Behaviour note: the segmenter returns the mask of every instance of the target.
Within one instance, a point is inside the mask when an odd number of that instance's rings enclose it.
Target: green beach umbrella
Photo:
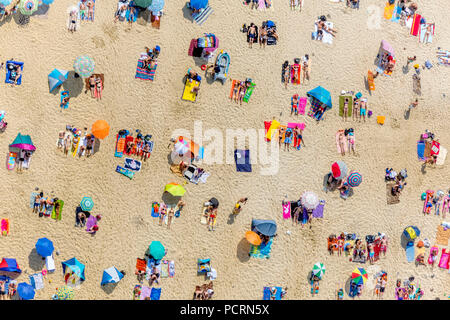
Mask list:
[[[76,73],[80,75],[83,78],[87,78],[93,74],[95,66],[95,63],[93,59],[86,55],[81,55],[83,56],[79,56],[76,58],[73,66]]]
[[[134,0],[134,4],[137,6],[144,8],[145,8],[149,7],[152,3],[152,0]]]
[[[159,241],[152,241],[149,247],[149,253],[153,258],[157,260],[162,259],[165,255],[165,249],[161,242]]]
[[[83,197],[80,204],[82,210],[85,211],[91,211],[93,209],[94,203],[91,197]]]
[[[24,15],[32,15],[38,9],[39,1],[37,0],[21,0],[18,7],[19,11]]]
[[[325,265],[324,267],[323,263],[316,263],[313,267],[312,271],[313,275],[317,276],[320,280],[322,278],[325,273]]]

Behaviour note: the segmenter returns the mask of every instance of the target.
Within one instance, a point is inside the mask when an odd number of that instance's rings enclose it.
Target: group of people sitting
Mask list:
[[[16,294],[17,290],[17,280],[13,280],[9,277],[5,276],[0,276],[0,300],[5,300],[5,297],[8,297],[10,300]]]
[[[141,158],[144,162],[150,157],[152,150],[153,146],[153,142],[151,141],[152,135],[148,134],[144,136],[139,129],[137,131],[137,135],[134,140],[130,140],[126,143],[124,153],[127,155],[136,155]],[[119,135],[124,135],[129,136],[125,133],[129,131],[124,129],[119,131]]]
[[[383,52],[383,55],[380,57],[378,56],[379,60],[380,58],[379,66],[380,68],[384,70],[385,73],[391,73],[393,70],[395,66],[395,60],[392,54],[391,54],[387,52]],[[378,67],[374,74],[374,78],[376,78],[379,74]]]
[[[414,282],[416,280],[415,279],[412,275],[408,280],[404,281],[403,286],[402,288],[402,283],[400,279],[397,280],[396,285],[395,291],[396,299],[399,300],[420,300],[423,295],[424,295],[424,291],[419,287],[421,286],[416,286]]]
[[[91,213],[82,210],[80,206],[79,205],[76,209],[76,218],[75,227],[79,227],[82,228],[86,226],[87,219],[89,219],[91,215]],[[95,223],[86,230],[89,233],[94,234],[99,230],[98,221],[100,221],[102,217],[100,214],[96,214],[98,215],[95,215]]]
[[[399,174],[391,168],[386,168],[385,177],[385,181],[387,182],[391,181],[395,181],[395,185],[391,188],[391,192],[393,196],[395,196],[400,195],[407,183],[406,181],[407,175],[407,169],[402,169]]]
[[[32,213],[38,213],[39,217],[46,216],[50,216],[51,210],[55,209],[56,217],[59,217],[61,213],[61,205],[58,198],[56,197],[53,198],[49,196],[45,197],[43,192],[41,192],[35,196]]]
[[[11,16],[15,13],[17,12],[17,7],[20,1],[18,0],[17,0],[13,6],[9,9],[7,9],[5,5],[1,4],[0,5],[0,19],[7,18],[5,17]]]
[[[249,43],[249,47],[252,48],[253,43],[260,43],[260,47],[265,47],[266,44],[271,45],[275,44],[278,40],[278,35],[276,30],[276,26],[274,22],[269,20],[263,22],[261,28],[258,28],[253,22],[247,27],[245,23],[241,31],[247,34],[247,42]]]
[[[350,190],[352,189],[347,182],[346,178],[342,179],[338,179],[334,178],[332,173],[330,172],[328,176],[324,190],[326,192],[331,191],[335,191],[333,190],[338,189],[340,192],[340,197],[345,200],[346,199],[350,196]],[[352,170],[349,174],[349,175],[354,172]]]
[[[204,284],[201,286],[196,286],[193,299],[196,300],[210,300],[212,297],[214,293],[213,287],[213,283],[211,280],[209,284]]]
[[[302,129],[297,126],[293,128],[288,128],[286,129],[282,127],[279,131],[278,137],[279,141],[279,146],[281,149],[281,144],[284,143],[284,150],[290,151],[290,146],[293,142],[293,148],[299,150],[301,146],[302,143],[304,147],[305,145],[303,139],[303,129]]]
[[[251,86],[252,80],[251,78],[248,78],[244,81],[238,81],[235,85],[232,92],[231,98],[232,102],[233,100],[237,103],[239,102],[242,106],[242,102],[246,92],[249,87]]]
[[[379,233],[376,235],[367,235],[365,238],[366,243],[364,244],[360,238],[356,234],[342,233],[338,236],[334,235],[330,235],[327,240],[327,248],[331,256],[336,251],[339,257],[344,254],[351,257],[351,261],[355,262],[364,263],[368,260],[372,264],[379,259],[380,253],[386,254],[387,248],[387,238],[385,234]]]
[[[159,45],[157,45],[152,49],[147,48],[149,47],[145,47],[147,58],[142,60],[143,62],[143,68],[147,68],[147,69],[151,70],[156,66],[158,57],[161,49]]]
[[[397,6],[401,8],[400,23],[400,24],[404,26],[406,24],[406,20],[410,17],[414,15],[418,9],[418,6],[416,2],[412,2],[412,0],[398,0]],[[389,0],[390,5],[391,4],[395,3],[395,0]]]

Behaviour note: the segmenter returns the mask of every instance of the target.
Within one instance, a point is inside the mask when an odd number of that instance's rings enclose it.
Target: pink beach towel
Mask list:
[[[298,113],[304,115],[305,113],[305,111],[307,103],[307,98],[305,97],[300,97],[299,100],[299,104]]]
[[[290,202],[287,202],[282,205],[283,209],[283,218],[285,219],[289,219],[291,216],[291,206]]]
[[[449,269],[449,266],[450,252],[446,252],[446,249],[442,249],[442,252],[440,260],[438,265],[440,268]]]
[[[305,128],[305,124],[303,123],[288,123],[288,128],[292,128],[292,129],[298,126],[299,129],[304,130]]]
[[[262,10],[266,9],[266,5],[265,0],[259,0],[258,5],[258,9]]]
[[[141,290],[140,300],[145,300],[146,297],[149,297],[150,299],[151,292],[151,288],[146,286],[143,286]]]

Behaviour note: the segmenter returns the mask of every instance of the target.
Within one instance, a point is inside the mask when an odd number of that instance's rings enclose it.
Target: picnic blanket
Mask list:
[[[150,69],[148,68],[144,68],[144,64],[143,60],[139,59],[138,61],[135,78],[143,80],[152,81],[154,81],[154,79],[156,72],[157,67],[157,63],[155,63],[155,66]]]
[[[251,245],[250,247],[250,251],[249,253],[251,257],[260,258],[270,258],[271,247],[273,242],[273,238],[272,236],[267,244],[262,244],[258,246]]]
[[[393,183],[387,183],[386,186],[386,190],[387,204],[390,205],[400,203],[399,195],[394,196],[392,193],[392,187],[395,186],[395,182],[391,182]]]

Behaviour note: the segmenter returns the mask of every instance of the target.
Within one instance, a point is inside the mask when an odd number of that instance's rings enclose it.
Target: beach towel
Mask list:
[[[450,256],[450,252],[446,252],[447,249],[443,248],[441,252],[441,257],[438,265],[440,268],[449,269]]]
[[[53,206],[51,214],[51,218],[57,220],[61,220],[62,216],[63,209],[64,203],[64,201],[62,200],[58,200],[57,203],[59,203],[60,208],[59,213],[59,215],[56,214],[56,211],[54,206]]]
[[[73,149],[71,151],[72,156],[75,157],[77,155],[80,143],[81,137],[78,137],[78,138],[77,142],[75,146],[73,146],[73,141],[72,143],[72,147]]]
[[[138,79],[149,81],[154,81],[154,79],[157,67],[157,62],[151,69],[147,68],[144,68],[144,61],[140,59],[139,58],[137,65],[136,71],[135,78]]]
[[[426,23],[420,25],[420,30],[419,39],[421,43],[432,43],[433,36],[435,31],[435,24],[433,23]],[[425,41],[425,37],[427,32],[427,28],[430,27],[431,29],[430,33],[426,42]]]
[[[62,103],[64,98],[69,97],[69,91],[62,91],[60,94],[60,107],[63,109],[67,109],[69,106],[69,101],[64,104]]]
[[[169,277],[168,268],[168,262],[167,260],[163,260],[161,264],[161,278],[167,278]]]
[[[420,161],[424,161],[427,159],[424,157],[425,147],[425,142],[421,141],[418,141],[417,144],[417,150],[418,160]]]
[[[282,204],[282,208],[283,218],[285,219],[287,219],[291,218],[291,204],[290,202],[286,202]]]
[[[439,252],[439,248],[436,246],[434,246],[430,248],[430,253],[428,258],[428,262],[429,264],[433,264],[432,254],[434,251],[435,255],[436,259],[437,259]]]
[[[158,217],[159,217],[159,204],[158,202],[154,202],[152,203],[151,212],[151,216],[155,218]]]
[[[200,82],[193,80],[190,83],[189,79],[186,79],[185,85],[182,97],[182,100],[191,101],[191,102],[195,102],[197,97],[197,93],[193,92],[192,91],[193,88],[198,87],[200,86]]]
[[[246,90],[243,100],[244,102],[248,103],[251,96],[254,90],[255,86],[254,82],[253,84],[252,82],[249,87]]]
[[[37,192],[32,192],[30,196],[30,202],[29,204],[30,208],[34,208],[34,204],[36,196],[40,194]]]
[[[130,179],[132,179],[135,173],[135,172],[129,170],[118,165],[116,168],[116,172],[120,173],[129,178]]]
[[[290,79],[291,83],[296,84],[300,84],[300,82],[301,66],[299,64],[295,64],[290,66],[291,74]],[[297,67],[297,71],[296,78],[297,76],[297,81],[294,81],[295,71],[294,66]]]
[[[205,8],[200,12],[193,15],[193,19],[198,25],[202,25],[213,12],[213,9],[209,6],[208,6]]]
[[[17,153],[13,152],[9,152],[7,163],[7,169],[9,170],[13,170],[15,168],[17,157]]]
[[[263,294],[263,300],[272,300],[271,298],[271,294],[270,287],[264,287]],[[276,290],[275,296],[273,300],[281,300],[281,297],[282,287],[276,287],[275,286]]]
[[[395,186],[395,182],[391,182],[386,184],[386,190],[387,204],[390,205],[400,203],[399,195],[395,195],[395,197],[392,193],[392,187]]]
[[[16,66],[19,66],[21,70],[21,73],[16,83],[17,85],[21,85],[21,82],[23,74],[23,67],[24,63],[11,60],[9,60],[5,62],[6,68],[6,76],[5,83],[11,84],[15,83],[14,82],[15,77],[12,76],[11,72],[12,71],[7,68],[8,64],[12,64]]]
[[[144,298],[149,298],[151,297],[151,293],[152,289],[150,287],[144,286],[143,286],[141,290],[140,299],[141,300],[147,300]]]
[[[252,172],[252,169],[250,161],[250,150],[244,150],[236,149],[234,152],[234,157],[236,165],[236,168],[237,172]]]
[[[207,223],[207,217],[208,219],[207,211],[207,207],[203,207],[202,211],[201,220],[200,219],[201,224],[206,225]]]
[[[237,80],[232,80],[232,82],[229,98],[232,99],[233,97],[233,93],[235,86],[239,84],[239,81]]]
[[[415,258],[415,256],[414,243],[412,241],[407,244],[405,252],[406,252],[407,263],[408,262],[413,262]]]
[[[36,290],[40,290],[44,288],[43,276],[42,273],[37,273],[29,276],[30,283],[33,287]]]
[[[133,137],[129,135],[130,136],[126,136],[125,139],[124,145],[123,154],[128,155],[130,155],[132,150],[129,151],[131,152],[127,152],[127,146],[129,142],[134,142],[134,138]]]
[[[125,144],[126,134],[119,135],[119,133],[117,136],[115,153],[114,156],[117,157],[121,158],[123,155],[124,150],[125,148]]]
[[[141,162],[137,160],[129,158],[125,158],[125,162],[124,164],[126,169],[128,169],[132,171],[139,172],[141,168]]]
[[[293,129],[297,127],[301,130],[304,130],[306,125],[304,124],[306,123],[290,123],[290,121],[287,125],[287,128],[291,128]]]
[[[374,78],[374,74],[373,76],[372,70],[371,72],[369,69],[367,78],[369,89],[369,91],[374,91],[375,89]]]
[[[450,229],[445,230],[444,226],[440,225],[437,229],[436,240],[436,244],[444,246],[447,246],[448,244],[448,240],[450,237]]]
[[[81,3],[82,2],[84,2],[85,6],[85,10],[86,14],[84,15],[80,15],[80,19],[84,21],[94,21],[95,15],[95,10],[96,6],[95,4],[95,0],[89,0],[92,1],[94,5],[93,8],[93,14],[92,18],[88,18],[88,12],[89,10],[86,4],[87,4],[87,1],[81,1],[79,3],[78,7],[80,7]]]
[[[423,254],[425,257],[425,247],[420,248],[416,247],[415,255],[415,259],[418,260],[418,257]]]
[[[448,152],[447,149],[445,149],[441,144],[439,154],[437,155],[436,164],[437,165],[444,165],[445,160]]]
[[[414,36],[417,36],[420,30],[420,23],[422,16],[418,14],[414,14],[413,19],[412,25],[410,30],[410,34]]]
[[[299,98],[299,102],[298,113],[302,115],[306,114],[305,113],[305,109],[307,104],[307,98],[305,97],[301,97]]]
[[[276,130],[280,127],[280,123],[276,120],[273,120],[270,125],[269,129],[267,130],[266,137],[267,140],[270,141],[276,132]]]
[[[390,2],[387,2],[384,9],[384,18],[388,20],[390,20],[392,19],[395,7],[395,3],[391,4],[388,3]]]
[[[168,274],[170,278],[173,278],[175,274],[175,264],[174,260],[170,260],[168,266]]]
[[[91,214],[87,220],[86,223],[86,231],[90,231],[91,228],[97,224],[97,220],[94,215]]]
[[[267,134],[269,130],[271,125],[271,121],[264,121],[265,133],[265,138],[264,138],[266,142],[270,141],[270,139],[267,139]]]
[[[394,22],[398,23],[400,19],[402,11],[402,8],[398,6],[394,6],[396,7],[394,8],[391,21]]]
[[[260,258],[270,258],[271,247],[273,242],[273,238],[272,236],[267,244],[262,244],[258,246],[251,245],[250,248],[250,255],[251,257]]]
[[[2,236],[7,236],[9,234],[10,226],[9,219],[5,219],[7,218],[3,219],[2,219],[0,223],[1,232]]]
[[[343,144],[344,150],[342,150],[340,143],[340,133],[344,133],[344,130],[338,130],[338,131],[335,136],[336,141],[337,151],[340,154],[342,154],[342,151],[347,152],[348,152],[348,145],[346,139],[345,139]]]
[[[315,218],[323,218],[323,214],[324,210],[325,200],[320,200],[319,205],[313,210],[312,215]]]
[[[162,289],[160,288],[152,288],[151,291],[150,296],[151,300],[160,300],[161,292]]]
[[[331,33],[324,30],[323,31],[322,41],[323,43],[332,44],[333,42],[333,38],[334,38]],[[333,28],[333,22],[328,21],[324,23],[327,27],[328,28]]]
[[[347,117],[351,117],[352,113],[353,101],[353,97],[351,96],[339,96],[339,116],[343,117],[344,115],[344,109],[345,99],[348,99],[348,104]]]
[[[197,48],[197,39],[191,39],[190,45],[188,50],[188,54],[189,56],[193,56],[194,49]]]

